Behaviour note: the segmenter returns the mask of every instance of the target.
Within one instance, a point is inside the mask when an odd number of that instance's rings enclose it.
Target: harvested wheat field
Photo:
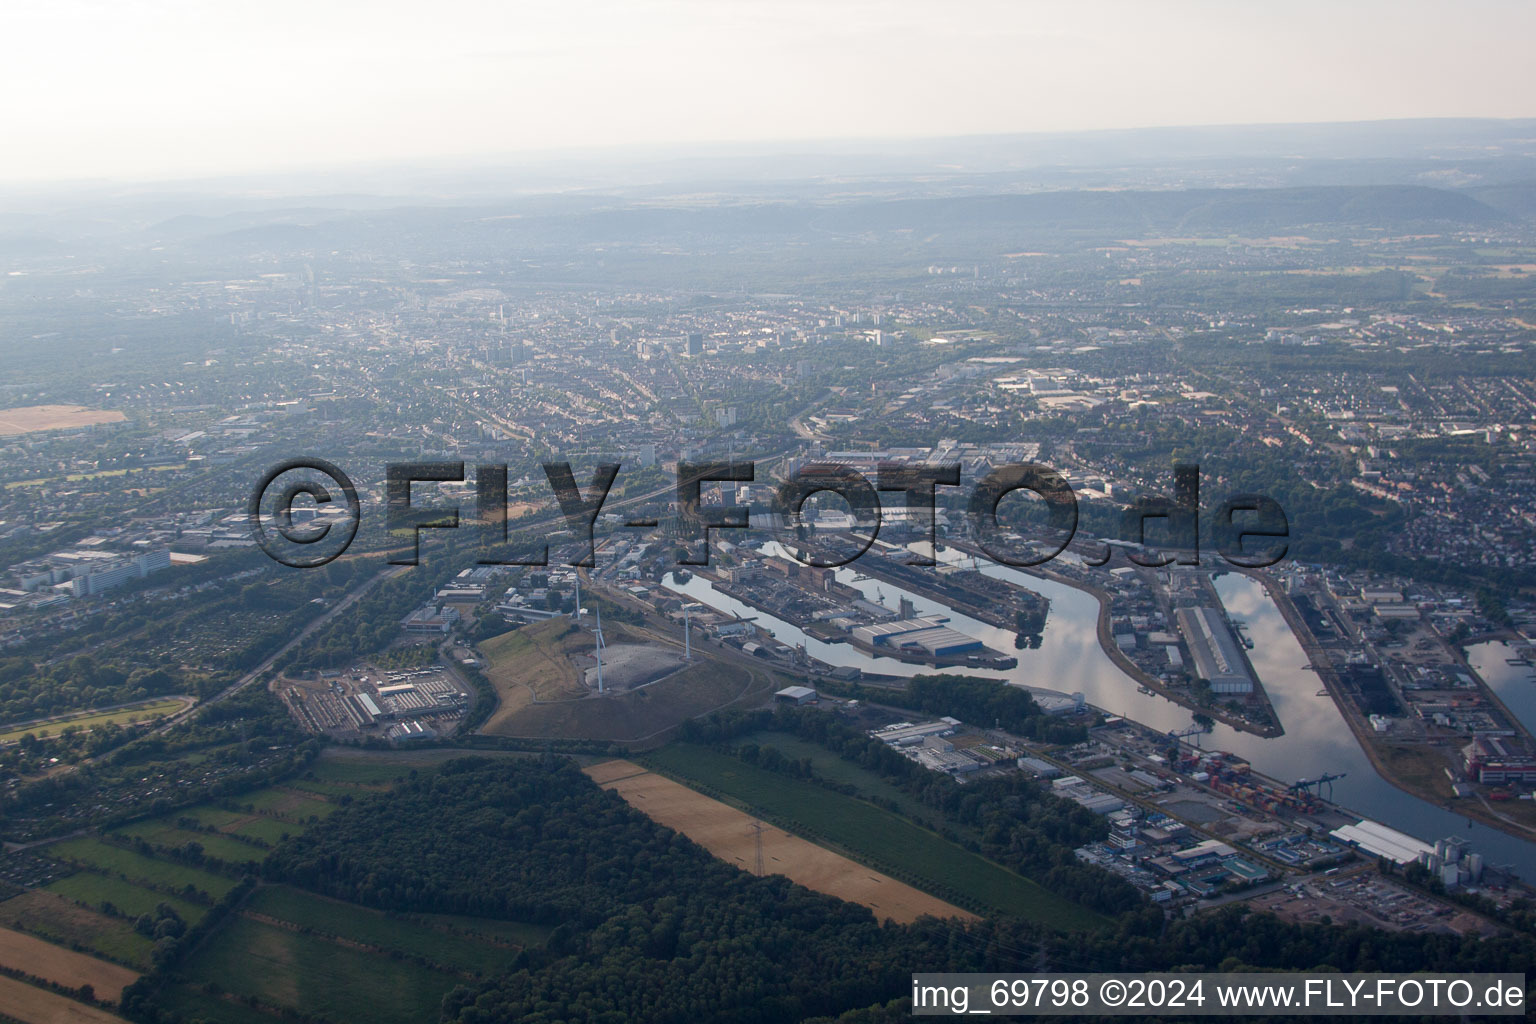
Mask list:
[[[128,968],[67,949],[11,929],[0,928],[0,964],[32,976],[44,978],[70,988],[77,988],[87,983],[92,985],[98,998],[116,1001],[123,988],[137,980],[139,975]]]
[[[123,1024],[123,1019],[102,1009],[74,1001],[56,993],[21,982],[0,974],[0,1007],[6,1017],[27,1024]]]
[[[76,428],[125,421],[126,417],[122,412],[113,410],[95,410],[75,405],[41,405],[0,410],[0,437],[39,431]]]
[[[880,917],[908,924],[923,915],[975,919],[973,914],[766,823],[761,829],[764,871],[784,875],[802,886],[868,907]],[[750,871],[756,859],[755,819],[745,813],[625,760],[607,761],[585,769],[587,774],[606,789],[611,789],[655,821],[688,836],[717,857]]]

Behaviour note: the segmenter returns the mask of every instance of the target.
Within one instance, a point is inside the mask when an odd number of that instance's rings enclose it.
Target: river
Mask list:
[[[1524,879],[1536,879],[1536,844],[1499,832],[1397,789],[1379,776],[1330,697],[1319,694],[1321,683],[1278,609],[1256,580],[1231,572],[1217,577],[1216,588],[1230,615],[1243,621],[1254,646],[1249,655],[1286,732],[1269,740],[1219,725],[1200,741],[1206,747],[1226,750],[1248,759],[1257,770],[1283,782],[1327,772],[1347,775],[1334,783],[1333,798],[1343,806],[1427,841],[1459,834],[1492,865],[1511,865]],[[1051,600],[1050,614],[1038,650],[1014,650],[1014,633],[980,622],[939,603],[879,580],[859,580],[853,567],[837,570],[838,579],[894,610],[898,597],[909,597],[919,614],[947,616],[949,626],[1019,658],[1019,666],[1008,670],[945,669],[1065,693],[1082,692],[1090,704],[1160,730],[1181,729],[1191,724],[1191,711],[1164,698],[1144,692],[1107,657],[1097,640],[1098,600],[1092,595],[1064,584],[1031,576],[1009,567],[982,562],[982,573],[1034,590]],[[751,618],[785,644],[801,645],[818,660],[893,676],[933,673],[935,669],[866,654],[848,644],[828,644],[810,637],[792,625],[716,591],[709,581],[695,575],[685,584],[669,573],[663,584],[714,609]],[[961,553],[948,548],[939,557],[952,561],[969,560]],[[768,544],[765,553],[787,555],[777,544]],[[1526,680],[1525,690],[1536,696],[1536,684]]]

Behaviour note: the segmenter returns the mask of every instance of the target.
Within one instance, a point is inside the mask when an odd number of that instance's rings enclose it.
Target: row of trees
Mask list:
[[[872,687],[857,683],[847,685],[825,678],[818,685],[828,693],[936,715],[949,715],[979,726],[1001,729],[1023,738],[1045,743],[1066,744],[1082,742],[1087,736],[1084,726],[1044,714],[1028,691],[1015,687],[998,685],[993,681],[950,674],[914,676],[902,687]]]

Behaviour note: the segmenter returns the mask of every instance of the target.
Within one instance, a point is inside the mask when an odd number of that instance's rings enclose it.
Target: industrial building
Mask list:
[[[766,571],[764,565],[761,561],[748,561],[738,565],[725,567],[720,570],[721,577],[727,582],[734,584],[749,583],[763,578]]]
[[[1061,770],[1056,765],[1037,758],[1025,756],[1018,758],[1016,763],[1019,768],[1030,772],[1038,778],[1047,779],[1053,779],[1060,776]]]
[[[514,619],[526,622],[543,621],[566,614],[563,610],[552,610],[546,607],[529,604],[525,596],[515,592],[508,594],[505,600],[496,606],[496,611],[509,621]]]
[[[1198,675],[1210,682],[1213,694],[1248,694],[1254,691],[1254,679],[1225,618],[1212,607],[1187,607],[1176,610],[1177,619],[1195,662]]]
[[[458,611],[451,607],[429,603],[414,611],[400,623],[404,631],[413,634],[446,634],[460,618]]]
[[[399,723],[390,727],[386,732],[386,736],[392,741],[397,743],[425,741],[435,739],[437,735],[435,730],[419,721],[413,720]]]
[[[1378,857],[1384,857],[1399,866],[1418,861],[1421,857],[1434,854],[1434,847],[1416,838],[1369,819],[1363,819],[1355,825],[1346,825],[1333,830],[1330,834],[1336,839]]]
[[[796,685],[787,687],[776,692],[774,696],[776,702],[794,705],[804,705],[818,700],[818,693],[814,688]]]
[[[23,591],[31,593],[50,589],[74,598],[95,595],[171,567],[169,548],[161,548],[130,554],[82,546],[54,552],[42,559],[16,567],[15,571]]]
[[[1536,784],[1536,758],[1519,743],[1507,737],[1491,735],[1476,735],[1462,752],[1467,775],[1483,784],[1498,785],[1511,783],[1522,785]]]
[[[1106,815],[1122,810],[1126,806],[1125,801],[1089,784],[1079,776],[1074,775],[1054,779],[1051,784],[1051,792],[1056,796],[1074,801],[1084,808],[1097,814]]]
[[[1038,707],[1047,715],[1056,716],[1070,715],[1082,712],[1086,708],[1085,696],[1081,691],[1069,695],[1030,690],[1030,695]]]
[[[871,736],[884,742],[891,746],[900,747],[921,744],[928,736],[944,736],[952,734],[960,723],[953,718],[946,718],[939,721],[917,724],[903,722],[872,732]]]
[[[1175,863],[1190,867],[1196,867],[1232,855],[1236,852],[1233,847],[1219,840],[1207,839],[1186,848],[1174,851],[1169,855]]]
[[[980,770],[984,766],[983,762],[963,752],[924,745],[915,749],[908,756],[930,770],[942,772],[955,776],[966,774]]]
[[[856,628],[852,633],[854,641],[876,649],[883,648],[921,652],[933,657],[950,657],[980,652],[984,649],[981,641],[944,626],[940,620],[922,617],[867,625]]]

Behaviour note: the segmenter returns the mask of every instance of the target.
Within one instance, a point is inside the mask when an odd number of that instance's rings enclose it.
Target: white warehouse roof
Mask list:
[[[1329,833],[1335,838],[1352,844],[1372,854],[1385,857],[1399,865],[1417,861],[1421,853],[1434,853],[1434,846],[1369,819],[1362,819],[1358,824],[1342,826]]]

